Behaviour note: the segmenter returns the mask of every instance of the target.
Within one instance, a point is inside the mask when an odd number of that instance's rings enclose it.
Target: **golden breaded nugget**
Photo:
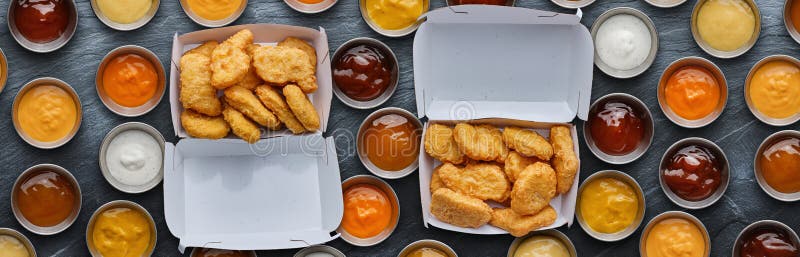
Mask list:
[[[448,163],[444,163],[438,171],[440,178],[448,188],[463,194],[483,200],[493,200],[498,202],[502,202],[506,200],[510,194],[511,186],[502,170],[498,165],[489,163],[481,163],[469,164],[464,168],[460,168]]]
[[[299,134],[306,131],[302,124],[295,116],[289,107],[284,98],[278,90],[268,85],[261,85],[255,88],[255,92],[260,101],[277,116],[280,121],[283,122],[290,131],[295,134]]]
[[[179,100],[184,109],[190,109],[202,114],[210,116],[220,116],[222,109],[221,103],[217,97],[217,90],[211,84],[211,71],[209,67],[210,58],[200,53],[204,51],[199,50],[192,53],[188,53],[182,56],[180,60],[180,81]]]
[[[430,192],[434,192],[439,189],[442,188],[447,188],[447,187],[444,183],[439,176],[438,171],[441,166],[442,168],[442,164],[433,170],[433,171],[430,182]]]
[[[579,161],[575,152],[570,128],[566,126],[553,126],[550,131],[550,141],[554,150],[554,157],[552,161],[553,167],[556,172],[557,178],[557,193],[562,194],[566,193],[570,190],[574,183],[575,177],[578,171],[578,165]]]
[[[520,172],[530,165],[540,160],[532,157],[525,157],[514,151],[511,151],[506,159],[504,166],[504,170],[508,178],[511,182],[515,182]]]
[[[509,232],[512,236],[519,237],[525,236],[532,231],[551,225],[557,220],[557,214],[555,210],[549,205],[535,215],[520,215],[508,208],[498,209],[493,209],[492,218],[490,224],[505,230]]]
[[[311,131],[317,131],[320,127],[320,122],[318,113],[303,91],[298,86],[289,84],[283,88],[283,94],[290,109],[306,130]]]
[[[430,211],[433,216],[442,221],[460,227],[477,228],[486,224],[491,218],[491,209],[488,204],[478,199],[461,194],[447,188],[441,188],[432,193]]]
[[[553,149],[551,145],[544,137],[533,131],[516,127],[509,126],[504,129],[503,134],[503,139],[508,148],[515,150],[522,155],[529,157],[536,157],[545,161],[549,161],[553,154]]]
[[[256,124],[247,118],[240,112],[235,109],[229,105],[225,104],[224,107],[223,114],[224,120],[228,123],[231,128],[232,132],[237,136],[251,144],[257,142],[261,136],[261,132],[257,124]]]
[[[494,126],[486,124],[478,125],[473,125],[465,123],[457,123],[454,129],[454,138],[458,146],[460,151],[468,157],[472,159],[484,161],[494,161],[503,162],[507,156],[508,152],[508,148],[503,143],[502,132]]]
[[[453,136],[453,130],[448,126],[440,124],[431,124],[426,131],[424,145],[426,152],[434,158],[443,162],[447,162],[455,164],[462,164],[465,160],[465,156],[459,149]]]
[[[305,41],[301,39],[293,37],[288,37],[276,45],[283,46],[295,48],[304,51],[308,56],[309,61],[312,67],[316,68],[317,63],[317,59],[316,52],[315,48]]]
[[[207,41],[202,44],[194,48],[187,51],[184,55],[191,54],[199,54],[210,57],[213,51],[219,44],[218,42],[214,41]]]
[[[251,68],[246,74],[243,79],[235,85],[240,86],[246,88],[250,90],[254,90],[258,86],[264,84],[264,82],[256,73],[255,68]],[[248,55],[250,55],[252,60],[252,51],[256,48],[261,46],[257,44],[251,44],[246,47],[246,51]]]
[[[188,109],[181,112],[181,122],[182,126],[189,136],[197,138],[219,139],[228,135],[230,128],[222,116],[212,117],[206,116]]]
[[[556,177],[555,172],[550,165],[542,162],[537,162],[526,167],[519,175],[513,187],[511,194],[511,209],[522,215],[532,215],[537,213],[548,205],[551,200],[556,194]]]
[[[254,49],[253,58],[253,64],[257,74],[265,81],[277,85],[284,85],[288,83],[295,83],[301,88],[304,93],[311,93],[317,90],[317,85],[314,67],[308,63],[308,55],[303,51],[295,48],[283,46],[264,46]]]
[[[252,44],[253,40],[253,35],[251,31],[247,29],[243,29],[221,43],[213,51],[211,57],[211,66],[212,74],[211,85],[219,89],[224,89],[240,82],[251,69],[251,57],[245,51],[246,47]]]
[[[281,124],[277,117],[271,112],[265,108],[253,93],[253,92],[242,87],[237,86],[233,86],[224,91],[225,100],[230,106],[239,111],[257,123],[272,130],[277,130],[281,128]]]

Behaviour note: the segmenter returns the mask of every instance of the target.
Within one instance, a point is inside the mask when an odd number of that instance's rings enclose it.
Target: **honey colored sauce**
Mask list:
[[[412,164],[417,158],[419,154],[420,130],[416,125],[403,116],[395,114],[387,114],[372,121],[371,126],[365,131],[363,141],[368,158],[376,167],[389,171],[398,171],[403,169]]]
[[[25,219],[34,225],[41,227],[51,227],[59,224],[67,219],[72,212],[77,200],[77,195],[74,191],[74,187],[66,177],[52,171],[45,170],[34,173],[21,182],[19,187],[15,188],[17,197],[17,206]]]
[[[778,191],[784,193],[791,193],[800,192],[800,139],[796,138],[785,138],[767,147],[763,154],[758,157],[760,162],[760,171],[769,186]]]

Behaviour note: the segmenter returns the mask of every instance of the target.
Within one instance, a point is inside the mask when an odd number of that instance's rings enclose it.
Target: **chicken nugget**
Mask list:
[[[508,126],[503,131],[503,140],[508,148],[515,150],[523,156],[532,157],[536,157],[545,161],[549,161],[553,154],[553,150],[552,146],[544,137],[533,131],[516,127]]]
[[[553,126],[550,131],[550,141],[554,150],[554,156],[552,162],[557,178],[557,193],[562,194],[566,193],[570,190],[574,183],[575,177],[578,171],[578,165],[579,161],[575,152],[571,134],[570,128],[566,126]]]
[[[317,85],[314,67],[308,63],[308,55],[303,51],[295,48],[283,46],[262,46],[253,50],[253,66],[256,70],[256,73],[266,82],[277,85],[284,85],[288,83],[295,83],[301,88],[304,93],[311,93],[317,90]]]
[[[290,131],[295,134],[299,134],[307,131],[296,117],[289,107],[284,98],[278,90],[268,85],[261,85],[255,88],[255,92],[260,101],[277,116],[280,121],[283,122]]]
[[[311,131],[317,131],[320,127],[320,122],[318,113],[303,91],[298,86],[289,84],[283,88],[283,94],[290,109],[306,130]]]
[[[194,48],[187,51],[184,55],[191,54],[199,54],[210,57],[213,51],[219,44],[217,41],[207,41],[202,44]]]
[[[447,187],[444,183],[439,176],[438,172],[439,168],[443,166],[444,165],[441,165],[436,168],[433,171],[430,182],[430,191],[431,193],[441,188],[447,188]]]
[[[515,182],[520,172],[530,165],[538,161],[538,159],[531,157],[525,157],[514,151],[511,151],[505,161],[504,170],[508,178],[511,182]]]
[[[254,90],[258,86],[264,84],[264,82],[256,73],[255,68],[251,67],[244,77],[235,85],[243,87],[250,90]],[[246,51],[248,55],[250,55],[252,60],[252,54],[254,49],[261,46],[257,44],[251,44],[246,47]]]
[[[440,188],[431,195],[430,211],[433,216],[442,221],[456,226],[470,228],[477,228],[486,224],[491,218],[492,211],[488,204],[480,200],[454,191],[447,188]]]
[[[232,107],[230,105],[224,104],[223,114],[224,120],[228,123],[231,128],[232,132],[237,136],[251,144],[257,142],[261,136],[261,132],[257,124],[246,118],[243,114]]]
[[[206,116],[188,109],[181,112],[181,122],[182,126],[189,136],[197,138],[219,139],[228,135],[230,128],[222,116],[212,117]]]
[[[251,57],[247,54],[245,50],[247,46],[252,44],[253,40],[253,35],[250,30],[245,29],[238,32],[217,46],[213,51],[211,55],[211,67],[212,73],[211,84],[218,89],[224,89],[240,82],[251,69]]]
[[[520,215],[532,215],[537,213],[548,205],[551,200],[556,194],[556,177],[555,172],[550,165],[542,162],[537,162],[526,167],[519,175],[515,183],[511,193],[511,208]]]
[[[465,123],[457,123],[454,129],[454,138],[460,151],[468,157],[472,159],[484,161],[494,161],[503,162],[508,154],[508,149],[503,143],[502,132],[494,126],[486,124],[478,125],[473,125]]]
[[[179,100],[184,109],[190,109],[202,114],[210,116],[219,116],[222,110],[222,106],[217,96],[217,90],[211,84],[211,71],[209,67],[210,59],[207,55],[202,54],[203,50],[194,50],[200,48],[207,48],[208,43],[191,50],[181,57],[180,62],[180,81]]]
[[[277,130],[281,128],[281,123],[275,115],[264,107],[252,91],[248,90],[245,88],[237,86],[233,86],[224,91],[225,100],[230,106],[239,111],[257,123],[272,130]]]
[[[444,163],[439,170],[439,176],[443,183],[449,188],[461,193],[483,200],[493,200],[499,202],[505,201],[508,197],[511,190],[511,186],[502,170],[498,165],[490,163],[481,163],[469,164],[463,169],[448,163]]]
[[[317,63],[317,59],[316,52],[315,48],[305,41],[301,39],[294,37],[288,37],[276,45],[283,46],[295,48],[304,51],[308,56],[309,61],[312,67],[316,68]]]
[[[459,149],[453,136],[453,130],[448,126],[440,124],[431,124],[426,131],[424,145],[425,151],[434,158],[443,162],[447,162],[455,164],[462,164],[465,160],[465,156]]]
[[[490,221],[491,225],[498,227],[507,231],[513,236],[517,237],[521,237],[526,235],[532,231],[551,225],[557,220],[557,212],[549,205],[534,215],[520,215],[514,211],[507,208],[497,209],[493,209],[492,217]]]

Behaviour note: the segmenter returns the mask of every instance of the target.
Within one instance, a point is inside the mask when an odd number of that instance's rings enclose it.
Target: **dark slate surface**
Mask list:
[[[172,35],[202,29],[184,14],[176,0],[163,0],[155,18],[143,28],[130,32],[119,32],[106,27],[94,16],[88,0],[80,0],[78,4],[80,18],[78,32],[69,44],[54,53],[38,54],[26,51],[13,40],[6,26],[0,26],[0,45],[9,59],[10,73],[8,82],[0,97],[0,120],[5,120],[0,136],[3,148],[0,166],[0,227],[10,227],[24,232],[36,246],[39,256],[89,256],[85,241],[85,229],[92,212],[101,205],[112,200],[125,199],[140,203],[152,213],[158,227],[158,243],[154,256],[179,256],[176,239],[168,231],[163,216],[162,186],[140,195],[128,195],[115,190],[101,176],[97,159],[100,142],[109,129],[123,122],[140,121],[153,125],[171,142],[175,141],[166,97],[150,114],[136,118],[123,118],[107,110],[98,99],[94,83],[95,71],[103,56],[113,48],[127,44],[142,45],[158,54],[163,64],[168,66]],[[660,46],[656,61],[648,71],[633,79],[621,80],[608,77],[595,68],[592,99],[614,92],[623,92],[635,95],[645,102],[655,117],[657,131],[653,145],[644,157],[629,165],[614,166],[601,162],[592,155],[581,139],[582,180],[599,169],[617,169],[632,174],[645,189],[647,204],[645,221],[664,211],[682,209],[668,200],[658,185],[657,172],[658,161],[668,146],[682,138],[696,136],[714,141],[725,150],[732,168],[732,177],[727,193],[717,204],[702,210],[687,211],[704,221],[712,238],[712,256],[726,256],[730,254],[732,242],[743,227],[756,220],[777,219],[797,229],[800,222],[797,204],[783,203],[769,197],[758,187],[752,172],[754,154],[759,143],[768,135],[782,129],[797,129],[797,124],[782,128],[771,127],[757,120],[749,111],[743,98],[743,82],[747,72],[756,61],[770,54],[796,55],[800,47],[788,36],[782,21],[782,1],[758,1],[762,16],[762,31],[757,45],[743,56],[730,60],[712,58],[700,50],[692,39],[689,27],[690,14],[695,0],[671,9],[657,9],[640,0],[601,0],[584,9],[583,25],[590,26],[595,18],[608,9],[621,6],[636,7],[651,16],[659,32]],[[78,221],[66,231],[54,236],[38,236],[24,230],[13,217],[9,198],[13,182],[23,170],[38,163],[54,163],[69,169],[79,180],[83,193],[83,208]],[[685,129],[672,124],[661,112],[656,100],[656,87],[661,71],[678,58],[692,55],[709,58],[721,67],[729,82],[728,105],[719,120],[702,129]],[[42,76],[54,76],[73,85],[81,97],[84,115],[80,131],[71,142],[55,150],[40,150],[28,145],[16,135],[11,122],[11,108],[13,97],[25,82]],[[313,27],[322,26],[327,30],[331,51],[347,40],[356,37],[375,37],[389,44],[400,59],[401,79],[397,92],[384,106],[400,107],[415,112],[411,47],[414,35],[396,39],[383,37],[374,32],[362,21],[356,0],[341,1],[323,14],[308,15],[295,12],[280,0],[250,1],[244,15],[234,24],[275,23]],[[415,174],[404,179],[389,181],[400,196],[402,211],[398,228],[388,240],[374,247],[355,247],[337,239],[329,243],[349,256],[396,256],[405,245],[420,239],[437,239],[450,245],[462,256],[504,256],[513,237],[469,235],[423,227],[420,208],[418,178]],[[336,136],[342,178],[368,173],[354,154],[353,132],[370,111],[353,110],[334,98],[328,134]],[[605,243],[592,239],[575,224],[570,228],[559,228],[573,240],[581,256],[637,256],[641,230],[627,239],[614,243]],[[518,6],[564,12],[571,12],[544,0],[518,0]],[[260,251],[259,256],[291,256],[298,250]],[[444,6],[444,0],[433,0],[432,8]],[[7,10],[8,0],[0,4],[0,10]]]

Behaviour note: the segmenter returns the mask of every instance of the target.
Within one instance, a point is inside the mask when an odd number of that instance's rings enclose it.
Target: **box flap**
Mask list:
[[[254,33],[254,42],[263,45],[273,45],[287,37],[291,36],[306,40],[315,48],[318,62],[316,72],[318,91],[308,95],[320,117],[320,131],[326,132],[330,112],[332,97],[332,81],[327,34],[321,26],[318,30],[304,27],[275,24],[249,24],[235,26],[202,30],[179,35],[178,33],[174,34],[171,57],[169,92],[169,99],[174,130],[177,136],[181,138],[189,137],[181,126],[180,114],[183,110],[179,100],[179,88],[180,82],[179,61],[183,53],[208,40],[223,41],[240,30],[249,29]],[[281,136],[292,136],[293,134],[287,130],[266,133],[262,133],[262,138]]]
[[[465,5],[439,9],[428,13],[427,18],[416,33],[413,48],[414,79],[418,113],[420,117],[426,116],[432,120],[467,120],[489,118],[502,118],[546,122],[569,122],[576,116],[586,120],[591,94],[594,50],[590,33],[586,27],[579,23],[580,16],[571,14],[564,14],[514,7]]]
[[[238,250],[262,250],[299,248],[314,244],[321,244],[339,237],[335,232],[343,216],[343,205],[338,160],[333,137],[323,138],[321,133],[300,136],[263,139],[252,145],[237,139],[206,140],[202,139],[182,139],[174,146],[168,144],[165,151],[164,205],[167,224],[171,234],[180,239],[179,248],[181,252],[187,247],[211,247]]]

